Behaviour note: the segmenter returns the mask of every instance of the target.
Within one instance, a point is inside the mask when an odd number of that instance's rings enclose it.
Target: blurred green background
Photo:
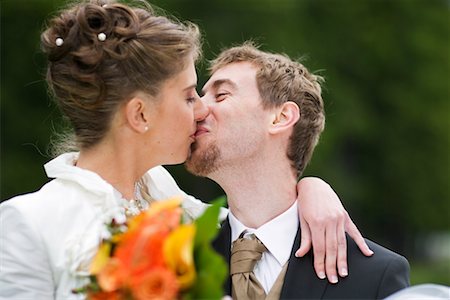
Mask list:
[[[182,20],[189,20],[199,24],[204,34],[205,59],[211,59],[224,47],[252,39],[261,44],[264,50],[283,52],[293,57],[306,57],[305,65],[311,70],[318,70],[327,80],[324,93],[327,115],[327,126],[314,157],[305,174],[321,177],[332,185],[364,236],[404,255],[411,261],[411,284],[430,282],[450,285],[450,252],[449,133],[450,2],[446,0],[223,0],[214,1],[195,0],[156,0],[152,2]],[[64,2],[57,0],[2,0],[0,4],[1,16],[1,172],[0,200],[4,200],[20,193],[34,191],[47,181],[42,166],[49,158],[48,145],[54,133],[61,130],[61,119],[58,111],[47,94],[44,79],[45,60],[39,50],[39,34],[45,22]],[[188,175],[182,166],[168,167],[184,189],[207,202],[224,192],[210,181]],[[199,64],[199,87],[206,81],[205,64]]]

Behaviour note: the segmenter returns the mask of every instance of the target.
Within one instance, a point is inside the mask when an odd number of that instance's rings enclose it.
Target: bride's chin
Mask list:
[[[179,161],[175,164],[181,164],[185,163],[187,159],[189,159],[192,153],[191,147],[187,147],[186,152],[185,150],[184,155],[180,156]]]

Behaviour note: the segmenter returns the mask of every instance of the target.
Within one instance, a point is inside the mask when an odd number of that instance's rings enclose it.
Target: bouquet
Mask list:
[[[85,293],[89,299],[201,299],[220,299],[222,295],[222,286],[227,274],[227,267],[222,257],[212,249],[210,243],[217,233],[218,229],[218,217],[223,201],[217,201],[206,210],[203,215],[192,223],[183,222],[181,200],[176,197],[168,200],[154,203],[149,209],[121,223],[114,219],[107,226],[109,234],[102,242],[90,268],[90,283],[83,288],[81,292]]]

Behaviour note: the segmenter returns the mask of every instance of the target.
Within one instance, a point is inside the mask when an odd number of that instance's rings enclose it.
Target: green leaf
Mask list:
[[[220,197],[212,202],[211,204],[200,217],[195,220],[196,228],[197,226],[197,231],[194,245],[205,243],[210,243],[217,234],[219,228],[219,221],[218,219],[220,211],[220,208],[224,206],[225,202],[225,197]]]
[[[223,257],[216,253],[209,244],[203,244],[196,252],[195,259],[198,272],[197,275],[197,279],[191,291],[192,299],[221,299],[223,296],[223,284],[228,274],[228,269]]]
[[[220,209],[225,203],[224,196],[221,199],[215,200],[195,222],[197,230],[194,246],[194,256],[197,273],[197,279],[190,291],[183,297],[185,300],[194,299],[221,299],[223,296],[223,284],[228,274],[228,269],[227,264],[221,256],[212,249],[211,242],[217,234],[219,229],[218,220]]]

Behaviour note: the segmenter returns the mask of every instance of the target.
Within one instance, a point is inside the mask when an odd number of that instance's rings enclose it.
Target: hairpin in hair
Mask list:
[[[102,32],[97,35],[99,41],[103,41],[102,42],[106,40],[106,34]]]
[[[64,41],[62,38],[58,37],[59,38],[56,38],[55,42],[56,46],[60,47],[61,46],[63,45]]]

